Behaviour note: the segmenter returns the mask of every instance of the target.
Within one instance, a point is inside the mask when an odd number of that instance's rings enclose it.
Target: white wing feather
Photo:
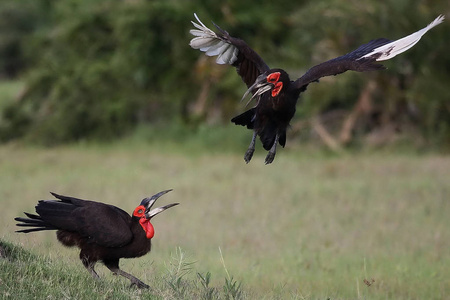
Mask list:
[[[228,43],[228,47],[218,56],[217,60],[216,60],[218,64],[226,64],[231,61],[233,62],[236,61],[237,57],[238,50],[233,46],[229,44]]]
[[[190,42],[190,46],[195,49],[198,49],[203,52],[209,56],[218,56],[216,60],[217,64],[233,64],[237,60],[238,50],[236,47],[220,37],[213,31],[207,27],[203,24],[195,13],[194,14],[198,24],[193,21],[190,22],[198,29],[194,29],[190,30],[190,33],[195,36]]]
[[[373,51],[361,57],[360,59],[369,57],[381,54],[375,61],[382,61],[390,59],[401,53],[405,52],[416,44],[421,38],[425,33],[434,27],[443,22],[445,16],[440,15],[432,22],[426,27],[422,29],[407,36],[392,42],[374,49]]]

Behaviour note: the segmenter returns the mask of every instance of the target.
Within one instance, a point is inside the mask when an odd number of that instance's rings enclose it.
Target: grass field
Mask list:
[[[113,277],[103,265],[96,266],[106,285],[122,287],[110,293],[101,288],[97,290],[78,259],[78,250],[61,247],[51,231],[26,235],[14,233],[15,227],[13,219],[24,211],[32,212],[38,199],[51,199],[50,191],[68,195],[111,203],[131,212],[143,198],[165,189],[174,188],[173,192],[160,199],[160,205],[178,201],[182,204],[154,218],[156,232],[151,253],[141,258],[121,261],[121,267],[155,287],[158,298],[195,298],[189,290],[179,295],[164,293],[160,279],[170,277],[182,253],[186,267],[190,268],[182,279],[198,287],[197,274],[211,273],[211,286],[222,292],[225,280],[232,276],[241,286],[244,299],[444,299],[450,297],[450,157],[435,154],[355,153],[332,156],[298,148],[280,150],[273,165],[264,166],[264,152],[259,149],[251,164],[245,165],[242,156],[247,145],[243,143],[241,151],[211,151],[182,146],[176,148],[169,143],[157,145],[141,142],[121,143],[111,145],[77,145],[47,149],[13,144],[0,147],[0,237],[4,240],[24,248],[61,271],[46,289],[39,291],[50,298],[152,298],[144,291],[129,290],[126,279]],[[19,299],[30,294],[25,284],[12,285],[10,278],[20,278],[27,266],[17,266],[0,259],[0,266],[6,267],[0,276],[0,294]]]

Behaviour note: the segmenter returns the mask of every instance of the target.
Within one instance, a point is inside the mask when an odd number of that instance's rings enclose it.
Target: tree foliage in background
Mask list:
[[[37,142],[49,144],[85,139],[110,139],[127,133],[140,124],[168,123],[180,120],[188,125],[228,123],[232,115],[244,109],[238,102],[245,88],[233,68],[216,65],[214,61],[189,47],[191,20],[195,11],[207,25],[212,20],[234,35],[247,41],[271,66],[284,68],[296,78],[313,65],[348,52],[373,38],[384,37],[395,39],[422,28],[441,13],[449,13],[446,1],[358,1],[326,0],[304,1],[230,1],[220,4],[215,1],[190,1],[172,0],[98,1],[76,0],[59,1],[39,0],[6,0],[0,6],[0,15],[4,17],[0,23],[0,72],[3,77],[18,78],[26,83],[25,91],[0,113],[0,140],[6,140],[23,137]],[[348,73],[335,77],[323,79],[321,84],[312,84],[302,98],[290,138],[304,137],[311,127],[326,141],[339,147],[355,140],[363,140],[382,132],[389,138],[406,133],[429,144],[450,145],[450,90],[447,86],[450,81],[449,26],[445,23],[429,32],[415,48],[385,63],[389,70],[375,73]]]

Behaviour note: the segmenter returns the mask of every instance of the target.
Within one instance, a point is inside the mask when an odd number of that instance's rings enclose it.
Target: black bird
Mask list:
[[[149,286],[130,274],[123,271],[119,268],[119,259],[139,257],[149,252],[151,248],[151,240],[154,235],[154,228],[150,222],[151,218],[169,208],[179,204],[179,203],[170,204],[151,210],[152,206],[159,197],[172,190],[165,190],[150,197],[143,199],[133,212],[132,216],[120,208],[107,204],[64,196],[52,193],[58,200],[40,200],[35,208],[38,215],[24,212],[28,218],[18,217],[14,219],[19,222],[16,226],[31,227],[33,228],[16,231],[24,233],[46,230],[56,230],[57,239],[64,245],[69,247],[76,246],[81,249],[80,258],[83,264],[94,278],[100,279],[94,268],[97,261],[102,261],[106,267],[114,273],[128,278],[132,284],[140,288],[149,288]]]
[[[238,73],[248,88],[242,99],[244,99],[251,91],[253,95],[247,105],[252,99],[256,99],[256,106],[230,120],[237,125],[241,125],[253,130],[253,136],[249,147],[244,156],[246,163],[250,161],[255,150],[256,137],[259,136],[265,150],[269,151],[265,160],[266,165],[272,163],[276,153],[276,148],[278,143],[284,148],[286,141],[286,130],[295,113],[297,101],[301,93],[305,91],[309,84],[317,81],[322,77],[339,74],[349,70],[361,72],[385,69],[383,65],[375,62],[390,59],[414,46],[426,32],[444,20],[442,14],[426,27],[410,35],[394,41],[383,38],[373,40],[342,56],[327,61],[311,68],[302,76],[293,82],[283,69],[271,69],[256,52],[249,47],[243,40],[230,36],[228,32],[214,24],[218,31],[214,32],[203,24],[195,13],[194,15],[198,23],[192,22],[196,29],[189,30],[191,34],[195,36],[190,42],[191,47],[202,51],[209,56],[218,56],[216,60],[217,64],[229,64],[236,67]]]

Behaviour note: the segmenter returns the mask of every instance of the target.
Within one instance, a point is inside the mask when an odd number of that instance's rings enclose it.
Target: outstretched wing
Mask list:
[[[443,22],[445,16],[441,15],[426,27],[412,34],[400,39],[393,41],[383,38],[373,40],[359,47],[355,50],[342,56],[330,60],[315,66],[310,69],[302,76],[294,82],[294,86],[299,89],[315,81],[322,77],[339,74],[349,70],[361,72],[384,69],[384,66],[375,62],[382,61],[390,59],[414,46],[428,30]]]
[[[270,69],[260,56],[246,44],[243,40],[232,37],[227,32],[216,25],[218,32],[215,32],[204,25],[197,16],[195,13],[194,15],[198,23],[192,22],[192,23],[197,29],[190,30],[190,33],[195,36],[190,42],[190,46],[203,52],[208,56],[217,56],[216,62],[219,64],[230,64],[237,68],[238,73],[249,88],[253,84],[259,75]]]

